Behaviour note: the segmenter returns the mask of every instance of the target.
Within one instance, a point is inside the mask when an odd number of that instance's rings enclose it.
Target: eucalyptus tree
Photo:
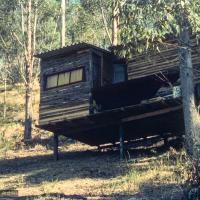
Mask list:
[[[7,83],[10,77],[10,74],[13,72],[11,66],[13,64],[13,60],[15,60],[15,56],[18,51],[17,47],[13,48],[14,43],[12,39],[12,31],[16,29],[16,25],[12,23],[14,19],[14,6],[16,2],[15,0],[10,1],[4,0],[6,1],[0,1],[1,6],[0,7],[0,31],[1,29],[0,36],[0,51],[1,55],[0,70],[0,82],[3,83],[4,87],[4,91],[3,110],[3,117],[5,120],[6,116],[7,104],[6,100],[7,92]],[[10,37],[7,36],[10,35]]]
[[[61,0],[61,47],[64,47],[65,45],[65,41],[66,27],[66,22],[65,24],[66,16],[66,2],[65,0]]]
[[[113,0],[112,5],[112,45],[114,46],[118,45],[118,40],[119,24],[120,20],[119,15],[120,17],[119,13],[120,15],[119,8],[119,0]]]
[[[0,60],[0,82],[3,83],[4,87],[4,91],[3,106],[3,119],[7,118],[6,117],[7,105],[7,99],[6,101],[7,97],[7,73],[8,75],[7,70],[6,64],[2,61],[4,60]]]
[[[192,33],[197,32],[200,28],[200,0],[195,0],[191,1],[187,0],[133,0],[135,1],[126,0],[121,2],[121,15],[124,20],[121,35],[122,42],[127,45],[127,55],[130,55],[132,47],[137,48],[137,51],[142,52],[150,48],[156,48],[155,42],[162,41],[168,33],[177,36],[179,43],[178,42],[180,65],[181,88],[182,90],[183,104],[185,128],[186,139],[185,144],[188,153],[192,155],[196,152],[194,146],[197,141],[194,138],[200,140],[199,131],[196,127],[194,116],[196,112],[194,101],[193,71],[191,56],[191,49],[192,45],[190,40]]]
[[[61,47],[60,46],[60,26],[59,28],[60,22],[60,2],[56,0],[44,0],[38,2],[38,22],[36,36],[37,34],[36,52],[45,51],[53,49]]]
[[[37,38],[39,33],[38,30],[39,26],[40,18],[44,16],[48,12],[44,12],[43,7],[48,7],[50,3],[53,3],[53,0],[45,1],[43,3],[39,1],[37,0],[31,0],[27,1],[21,1],[21,17],[22,31],[21,33],[22,43],[24,47],[25,73],[24,79],[25,83],[25,115],[24,140],[30,140],[31,138],[32,116],[32,95],[33,73],[34,65],[35,61],[33,56],[36,50],[37,44],[39,41]],[[44,17],[48,19],[48,15]],[[44,45],[43,41],[40,42]],[[39,9],[43,9],[41,10],[39,12]],[[42,4],[47,3],[44,5]],[[52,30],[47,30],[50,31]]]
[[[109,19],[108,10],[110,15],[110,8],[108,5],[107,1],[103,0],[101,5],[102,5],[104,17],[104,21],[103,21],[101,9],[100,4],[100,0],[96,0],[92,1],[88,0],[82,0],[79,2],[77,1],[72,3],[68,6],[67,17],[68,21],[67,22],[67,38],[69,42],[71,41],[72,43],[84,41],[90,43],[100,46],[105,47],[109,45],[110,45],[110,40],[107,33],[111,34],[110,29],[110,23]],[[107,23],[106,30],[107,28],[107,32],[106,33],[104,22]]]
[[[38,62],[33,56],[35,52],[39,50],[43,50],[53,48],[59,46],[59,37],[56,37],[59,33],[57,29],[57,24],[58,2],[55,0],[43,0],[45,1],[31,0],[26,1],[24,0],[0,0],[0,27],[1,31],[0,36],[0,50],[1,54],[5,57],[5,63],[9,63],[12,67],[18,65],[18,72],[20,72],[25,88],[25,120],[24,139],[28,141],[31,137],[32,117],[32,84],[35,76],[35,72],[38,71]]]
[[[102,25],[98,28],[102,27],[106,36],[106,42],[107,46],[115,46],[119,44],[120,42],[121,22],[122,19],[121,18],[122,15],[120,14],[121,10],[120,7],[126,2],[124,2],[121,0],[92,0],[94,1],[86,0],[82,0],[81,3],[87,12],[91,13],[95,16],[95,20],[98,21],[100,20],[101,24]]]

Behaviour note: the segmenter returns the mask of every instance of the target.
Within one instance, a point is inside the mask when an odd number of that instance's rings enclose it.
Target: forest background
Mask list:
[[[40,52],[47,51],[80,42],[87,42],[98,46],[107,49],[111,46],[121,45],[122,51],[119,52],[121,56],[129,57],[133,54],[149,52],[151,50],[159,51],[158,44],[166,42],[166,36],[172,35],[178,38],[179,42],[187,50],[186,54],[189,55],[191,46],[188,38],[194,33],[198,33],[200,28],[200,4],[199,0],[187,1],[189,0],[65,0],[0,0],[0,90],[1,94],[0,109],[0,149],[4,158],[9,157],[8,149],[16,150],[19,144],[21,147],[23,141],[29,141],[35,137],[44,138],[43,132],[35,127],[37,122],[39,99],[39,73],[40,75],[39,60],[33,56]],[[195,167],[194,162],[190,162],[189,166],[193,168],[189,173],[186,168],[182,153],[177,153],[178,157],[173,157],[176,153],[172,152],[172,160],[166,166],[162,164],[171,156],[171,152],[160,159],[156,166],[156,169],[148,168],[155,176],[152,180],[157,180],[161,165],[164,174],[161,181],[166,180],[166,167],[170,174],[171,180],[177,183],[179,177],[179,183],[189,180],[197,186],[199,183],[199,173],[198,171],[199,161]],[[140,167],[136,170],[131,166],[131,173],[133,172],[134,179],[127,178],[127,188],[137,185],[135,181],[135,176],[141,181]],[[123,179],[119,176],[116,184],[112,185],[111,189],[124,185]],[[187,101],[185,114],[191,119],[191,110]],[[19,180],[18,175],[26,177],[30,175],[20,173],[15,174],[15,181]],[[192,84],[192,77],[186,80],[183,76],[182,80],[187,84]],[[18,185],[25,190],[24,184],[28,182],[26,180]],[[49,170],[43,181],[53,173]],[[192,93],[186,91],[185,95],[189,98]],[[178,175],[188,173],[189,175],[183,177]],[[7,169],[8,163],[5,163],[5,172]],[[9,183],[15,185],[14,179]],[[5,175],[5,186],[8,181]],[[97,165],[95,173],[99,173]],[[46,166],[38,167],[43,170]],[[112,190],[104,192],[110,194]],[[106,187],[103,181],[102,188]],[[14,159],[12,165],[16,164]],[[183,62],[183,69],[186,69]],[[63,168],[66,167],[63,161]],[[170,167],[174,169],[173,173]],[[12,153],[11,157],[16,154]],[[40,177],[39,171],[37,176]],[[145,179],[144,182],[150,181]],[[23,162],[23,158],[19,163]],[[92,191],[93,181],[91,185]]]

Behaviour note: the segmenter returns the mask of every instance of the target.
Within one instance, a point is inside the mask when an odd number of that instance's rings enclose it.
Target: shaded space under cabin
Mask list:
[[[59,122],[55,124],[49,124],[43,127],[44,129],[67,136],[68,137],[82,142],[91,145],[96,146],[109,143],[114,144],[119,141],[119,128],[122,123],[125,132],[124,137],[125,140],[132,140],[146,137],[170,132],[176,134],[181,134],[183,131],[183,122],[182,107],[180,99],[178,99],[175,101],[160,99],[156,99],[151,102],[146,102],[137,105],[118,108],[94,114],[92,114],[87,117],[75,119],[69,121],[65,121]]]
[[[79,43],[73,45],[43,53],[36,55],[41,61],[41,73],[40,80],[41,86],[39,118],[39,127],[46,130],[53,132],[55,136],[55,151],[57,151],[58,139],[58,135],[63,135],[90,145],[97,146],[108,144],[115,144],[120,142],[120,149],[123,150],[123,145],[124,141],[130,141],[155,135],[162,136],[169,133],[178,135],[182,135],[184,131],[181,90],[180,85],[178,53],[178,48],[174,45],[162,47],[160,52],[138,55],[128,60],[116,56],[113,52],[85,43]],[[200,89],[199,85],[200,79],[200,66],[199,45],[195,45],[192,50],[192,58],[194,66],[194,76],[196,105],[198,106],[200,101]]]

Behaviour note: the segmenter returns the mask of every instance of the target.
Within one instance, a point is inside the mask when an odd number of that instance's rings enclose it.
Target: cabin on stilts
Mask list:
[[[124,142],[128,143],[133,141],[152,136],[156,136],[165,137],[165,133],[181,135],[184,131],[181,94],[179,72],[178,49],[173,40],[172,45],[163,45],[160,52],[138,55],[127,60],[117,56],[111,51],[106,50],[87,43],[80,43],[36,55],[41,61],[41,74],[40,79],[41,87],[40,94],[39,127],[54,133],[54,140],[55,144],[54,149],[55,158],[58,159],[58,136],[63,135],[90,145],[97,146],[119,143],[121,159],[124,154]],[[194,69],[194,79],[195,85],[196,103],[199,104],[200,98],[200,49],[199,45],[195,45],[192,51],[192,57]]]

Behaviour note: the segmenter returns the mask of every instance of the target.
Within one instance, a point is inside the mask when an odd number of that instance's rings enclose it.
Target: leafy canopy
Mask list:
[[[186,17],[189,22],[191,30],[194,32],[200,31],[200,1],[198,0],[142,0],[128,0],[126,1],[121,1],[121,12],[120,12],[122,20],[121,27],[121,38],[122,42],[127,46],[127,55],[131,52],[130,48],[137,48],[137,51],[142,52],[149,48],[153,48],[156,46],[152,44],[156,41],[162,41],[167,35],[172,34],[177,36],[180,32],[180,26]]]

